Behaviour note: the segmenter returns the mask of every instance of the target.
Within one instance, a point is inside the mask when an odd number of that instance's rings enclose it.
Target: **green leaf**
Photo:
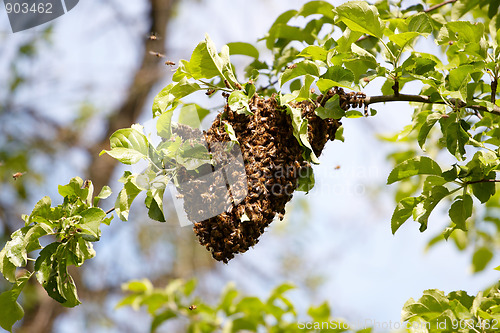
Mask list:
[[[313,170],[311,167],[306,167],[308,168],[302,167],[304,168],[300,168],[295,172],[298,172],[299,177],[297,190],[300,191],[306,192],[306,195],[313,188],[315,184],[315,180]]]
[[[323,302],[322,304],[316,307],[311,306],[308,310],[307,312],[308,314],[314,322],[318,322],[327,321],[331,318],[330,317],[331,312],[329,304],[327,302]]]
[[[157,132],[159,136],[167,140],[171,138],[172,132],[171,128],[172,126],[171,121],[173,114],[173,112],[165,112],[160,115],[157,120],[156,127]]]
[[[276,39],[278,38],[280,27],[286,24],[291,18],[295,17],[298,12],[295,10],[290,10],[281,14],[275,21],[269,30],[269,31],[265,39],[266,39],[266,47],[271,50],[274,47]]]
[[[116,159],[125,164],[134,164],[148,157],[149,153],[149,144],[147,138],[139,131],[133,128],[126,128],[115,131],[110,138],[110,142],[111,150],[107,151],[103,150],[100,155],[106,153]]]
[[[63,197],[70,197],[75,196],[79,198],[83,201],[87,198],[88,192],[88,188],[82,188],[83,184],[83,180],[79,177],[73,177],[67,185],[58,185],[58,193]],[[41,209],[47,212],[47,202],[51,202],[43,199],[39,203],[45,207],[41,208],[35,207],[38,212],[40,208]]]
[[[216,49],[215,44],[210,38],[208,34],[205,34],[205,40],[207,51],[217,69],[221,77],[222,78],[228,80],[229,84],[233,84],[237,82],[233,69],[230,62],[229,55],[229,47],[225,44],[221,49],[220,55],[218,54]]]
[[[421,148],[424,149],[424,145],[428,135],[430,131],[435,124],[442,116],[440,113],[433,112],[428,115],[425,122],[420,129],[419,133],[418,134],[418,143]]]
[[[179,114],[178,123],[184,124],[189,126],[193,128],[200,128],[202,119],[210,112],[196,104],[188,104],[183,106],[180,110]]]
[[[449,306],[449,302],[442,291],[435,289],[432,289],[423,291],[423,296],[417,301],[410,299],[406,302],[404,306],[402,311],[401,318],[404,322],[415,317],[420,317],[428,321],[435,318],[443,312],[447,310]]]
[[[351,1],[338,6],[336,9],[339,19],[347,25],[349,29],[367,34],[380,38],[383,36],[384,25],[379,18],[380,16],[376,7],[368,4],[364,1]]]
[[[11,289],[0,294],[0,326],[7,331],[12,332],[12,327],[14,323],[22,319],[24,315],[24,310],[17,301],[18,297],[28,281],[31,277],[33,273],[28,273],[20,277],[16,280],[14,285]]]
[[[200,79],[209,79],[214,77],[220,75],[220,70],[216,65],[211,55],[208,50],[207,41],[206,39],[204,42],[200,42],[196,47],[191,56],[189,62],[185,61],[181,61],[178,68],[173,77],[174,82],[178,82],[185,77],[189,78]],[[212,44],[209,46],[213,46]]]
[[[115,210],[118,216],[121,220],[126,221],[128,218],[130,207],[133,201],[142,190],[135,184],[134,180],[134,176],[129,173],[124,174],[127,176],[125,180],[123,189],[119,193],[115,205]]]
[[[322,47],[314,45],[310,45],[303,49],[297,56],[298,57],[310,58],[311,60],[316,61],[321,61],[326,62],[328,53],[329,52]]]
[[[16,279],[15,273],[16,271],[16,266],[11,262],[7,256],[7,243],[4,248],[0,251],[0,272],[4,275],[5,279],[12,283],[15,283]]]
[[[320,106],[315,109],[315,113],[322,119],[339,119],[345,116],[345,111],[340,107],[339,102],[339,95],[335,95],[332,97],[326,102],[324,107]]]
[[[314,76],[319,76],[319,69],[317,65],[313,62],[308,60],[303,61],[296,64],[291,68],[287,68],[283,73],[280,78],[279,83],[280,87],[285,83],[290,80],[295,78],[301,76],[308,74]]]
[[[93,207],[86,210],[80,213],[81,217],[82,217],[79,223],[79,226],[82,230],[81,234],[84,239],[90,241],[94,242],[99,240],[101,233],[100,229],[100,225],[105,218],[106,214],[102,209]]]
[[[304,4],[304,5],[297,14],[298,15],[306,17],[310,15],[316,14],[320,14],[331,19],[334,19],[334,14],[333,12],[334,6],[326,1],[310,1]]]
[[[433,186],[428,193],[425,193],[423,201],[418,204],[413,213],[414,220],[420,223],[421,225],[419,229],[422,232],[427,229],[428,219],[431,213],[436,206],[442,199],[450,194],[449,190],[443,186]]]
[[[312,75],[306,74],[304,78],[304,82],[300,88],[299,93],[296,99],[295,99],[297,102],[311,98],[311,91],[310,87],[311,85],[315,80],[315,79]],[[248,95],[251,96],[253,95]]]
[[[393,42],[401,48],[405,47],[408,43],[420,35],[420,33],[411,31],[407,32],[404,32],[396,34],[391,35],[389,36],[389,40]]]
[[[235,307],[233,303],[233,302],[238,295],[238,291],[235,288],[234,284],[232,283],[228,283],[224,289],[220,298],[220,300],[217,306],[217,309],[223,310],[226,315],[230,315],[234,313],[235,311]]]
[[[480,0],[459,0],[452,6],[451,15],[451,19],[453,20],[457,20],[459,19],[472,9],[479,5]]]
[[[182,98],[200,90],[204,90],[197,83],[188,81],[186,77],[180,78],[178,83],[172,83],[166,86],[154,99],[152,108],[153,116],[157,116],[166,112],[170,111],[176,107],[179,103]]]
[[[292,121],[293,131],[294,137],[296,138],[300,145],[307,148],[311,162],[318,164],[319,160],[314,153],[312,148],[308,140],[308,123],[307,119],[303,119],[301,115],[301,109],[292,107],[288,104],[285,105],[287,114],[291,117]]]
[[[336,83],[336,85],[342,86],[345,87],[351,87],[354,81],[354,76],[353,72],[340,66],[333,66],[329,67],[325,74],[322,75],[321,78],[330,80]]]
[[[422,174],[441,175],[442,171],[438,164],[430,158],[425,156],[419,156],[407,160],[401,163],[394,168],[391,172],[387,180],[387,184],[391,184],[395,182],[415,175]]]
[[[348,118],[359,118],[363,117],[363,115],[360,111],[354,110],[350,110],[352,111],[346,111],[345,113],[345,117]]]
[[[255,46],[251,44],[242,42],[235,42],[231,43],[226,44],[229,48],[229,54],[232,55],[244,55],[252,57],[258,59],[259,57],[259,52]]]
[[[336,86],[339,86],[351,89],[351,84],[348,86],[342,84],[338,82],[327,79],[320,78],[316,83],[317,86],[322,93],[325,93],[332,88]]]
[[[39,216],[47,218],[50,215],[51,211],[51,198],[47,196],[46,196],[37,202],[37,203],[31,213],[28,222],[32,223],[34,217]]]
[[[235,131],[234,130],[231,124],[225,121],[223,122],[225,131],[229,136],[231,141],[233,141],[238,142]]]
[[[465,150],[465,146],[469,141],[469,136],[467,132],[463,127],[464,125],[469,126],[462,120],[458,123],[454,122],[447,127],[446,132],[446,143],[448,151],[455,156],[462,159],[466,152]]]
[[[93,205],[96,206],[97,206],[100,200],[108,198],[112,193],[111,189],[109,186],[105,185],[106,186],[103,186],[100,192],[94,199]]]
[[[489,174],[484,177],[485,182],[482,182],[474,183],[470,185],[472,189],[474,196],[479,199],[481,203],[485,203],[496,193],[496,189],[495,182],[490,182],[487,180],[494,180],[496,175],[495,172],[490,172]]]
[[[429,17],[426,13],[418,13],[414,15],[413,15],[407,19],[408,21],[408,30],[411,31],[418,32],[422,34],[428,34],[432,33],[433,30],[430,18]]]
[[[158,314],[154,315],[152,323],[151,322],[150,332],[156,332],[156,329],[162,324],[166,321],[167,321],[173,318],[176,318],[177,316],[176,312],[170,309],[168,309]]]
[[[402,224],[406,222],[410,216],[412,216],[414,208],[423,200],[419,197],[408,197],[401,200],[397,205],[395,209],[391,218],[391,228],[393,235],[400,228]]]
[[[456,226],[457,228],[465,231],[467,230],[466,225],[466,220],[472,215],[473,203],[471,196],[467,194],[463,196],[459,197],[453,202],[449,211],[449,215],[452,221]]]
[[[458,91],[468,83],[471,79],[471,74],[477,71],[476,67],[472,65],[462,65],[458,67],[451,70],[448,77],[449,87],[450,91]]]
[[[148,216],[152,219],[156,221],[162,222],[166,222],[163,211],[163,200],[164,188],[160,189],[152,189],[148,190],[145,201],[145,204],[148,209]]]
[[[248,102],[249,98],[243,91],[239,90],[234,90],[230,95],[227,102],[231,110],[240,114],[251,115],[253,114],[250,109]]]
[[[493,254],[491,250],[487,247],[479,247],[474,253],[472,259],[472,269],[473,273],[476,273],[481,271],[484,270],[493,257]]]

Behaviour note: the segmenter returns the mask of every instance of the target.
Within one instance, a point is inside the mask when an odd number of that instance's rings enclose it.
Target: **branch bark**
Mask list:
[[[364,105],[366,106],[377,103],[386,102],[404,101],[409,102],[415,102],[433,104],[447,104],[443,101],[432,101],[429,96],[421,95],[414,95],[400,94],[398,95],[389,95],[371,96],[367,96],[364,101]],[[493,109],[489,110],[484,106],[467,104],[461,100],[452,98],[447,101],[452,105],[456,105],[461,108],[463,107],[479,111],[489,112],[493,114],[500,115],[500,107],[494,105]]]
[[[153,40],[147,39],[143,47],[142,58],[140,67],[137,71],[129,88],[126,99],[117,111],[109,119],[106,133],[100,142],[89,149],[92,160],[89,169],[89,179],[92,179],[97,194],[103,186],[109,183],[112,174],[117,164],[116,160],[106,155],[99,156],[99,152],[105,149],[109,149],[109,137],[118,129],[129,127],[135,122],[141,113],[146,102],[153,103],[146,100],[152,89],[162,76],[162,72],[158,66],[164,66],[162,59],[150,54],[149,51],[153,51],[164,54],[165,51],[163,43]],[[151,19],[150,31],[155,32],[166,33],[168,21],[172,14],[174,6],[178,3],[178,0],[149,0],[151,7],[150,17]]]

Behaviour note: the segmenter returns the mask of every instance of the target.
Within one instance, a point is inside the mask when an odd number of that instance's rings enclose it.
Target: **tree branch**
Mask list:
[[[426,10],[423,11],[426,13],[427,13],[435,10],[447,4],[453,3],[457,1],[458,0],[448,0],[439,4],[433,5],[435,6],[430,7]]]
[[[500,180],[492,179],[484,179],[482,180],[466,182],[467,185],[471,184],[480,183],[485,183],[489,182],[492,183],[496,183],[500,182]]]
[[[364,101],[364,105],[367,106],[374,103],[402,101],[411,102],[415,102],[433,104],[447,104],[443,101],[432,101],[429,96],[421,95],[414,95],[400,94],[398,96],[394,95],[367,96]],[[485,106],[477,105],[469,105],[461,100],[453,98],[449,98],[448,102],[461,108],[467,108],[472,109],[478,111],[482,111],[489,112],[493,114],[500,115],[500,107],[494,105],[493,110],[488,110]]]

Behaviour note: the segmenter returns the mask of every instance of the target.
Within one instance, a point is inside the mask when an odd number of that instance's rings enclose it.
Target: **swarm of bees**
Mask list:
[[[278,216],[281,221],[284,216],[286,203],[290,201],[297,186],[302,169],[311,167],[302,155],[304,151],[294,136],[291,118],[273,97],[264,100],[255,94],[248,103],[253,115],[249,116],[232,111],[227,104],[208,130],[202,134],[209,147],[213,142],[229,142],[230,138],[224,129],[224,123],[230,123],[236,135],[244,162],[245,177],[241,177],[231,189],[231,194],[222,200],[219,194],[227,192],[224,179],[220,179],[221,185],[208,184],[200,180],[200,173],[194,175],[185,170],[179,172],[179,177],[185,181],[192,180],[194,187],[187,189],[178,189],[184,197],[184,207],[189,219],[194,222],[194,230],[201,245],[205,246],[216,260],[226,263],[238,253],[243,253],[256,244],[268,225]],[[342,123],[333,119],[322,119],[315,114],[314,110],[321,105],[324,106],[327,100],[336,93],[340,95],[340,89],[325,96],[319,96],[317,101],[306,100],[291,105],[302,110],[302,117],[308,121],[308,136],[315,155],[319,156],[328,140],[333,140],[337,129]],[[213,173],[226,164],[230,154],[220,154],[215,164],[208,167],[205,171]],[[211,205],[220,205],[217,209],[225,211],[218,215],[203,220],[195,219],[210,210]],[[360,97],[343,94],[341,103],[355,104],[352,100]],[[247,192],[245,198],[236,204],[233,197],[238,197],[239,191]]]

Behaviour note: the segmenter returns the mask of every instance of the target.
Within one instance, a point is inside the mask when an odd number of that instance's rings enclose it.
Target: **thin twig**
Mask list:
[[[458,0],[448,0],[439,4],[433,5],[435,6],[430,7],[426,10],[423,11],[426,13],[427,13],[435,10],[447,4],[453,3],[457,1]]]
[[[429,96],[421,95],[415,95],[399,94],[398,96],[394,95],[390,95],[370,96],[366,97],[364,103],[365,106],[376,103],[385,102],[403,101],[412,102],[426,103],[433,104],[446,104],[445,101],[432,101]],[[492,110],[488,110],[485,106],[477,105],[469,105],[461,100],[453,98],[449,98],[448,102],[461,108],[467,108],[479,111],[489,112],[493,114],[500,115],[500,107],[494,105]]]
[[[106,215],[114,211],[115,209],[115,207],[114,207],[110,209],[105,212]]]

